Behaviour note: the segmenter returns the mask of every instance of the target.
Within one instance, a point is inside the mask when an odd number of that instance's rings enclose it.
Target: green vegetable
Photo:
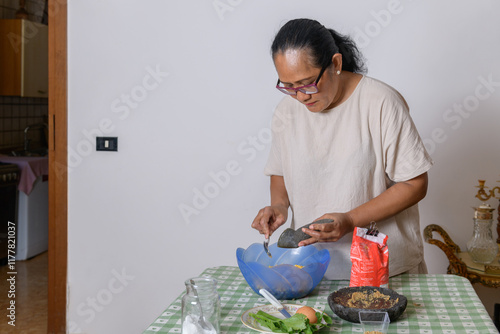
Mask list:
[[[291,317],[286,319],[280,319],[260,310],[256,314],[252,313],[248,314],[251,316],[260,324],[268,328],[275,333],[300,333],[311,334],[315,331],[332,324],[332,319],[327,314],[320,312],[316,312],[316,316],[318,320],[316,324],[310,324],[308,318],[302,314],[295,314]],[[326,325],[322,323],[323,319]]]

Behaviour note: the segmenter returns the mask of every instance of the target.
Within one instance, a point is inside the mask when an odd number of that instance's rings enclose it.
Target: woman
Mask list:
[[[301,242],[299,247],[315,243],[320,248],[329,248],[331,255],[331,261],[325,277],[329,279],[349,279],[351,270],[350,249],[354,227],[365,227],[375,220],[380,231],[388,235],[390,277],[405,272],[426,274],[417,203],[425,197],[427,189],[427,172],[433,164],[411,119],[405,99],[395,90],[382,82],[363,75],[363,66],[359,52],[351,40],[313,20],[298,19],[287,22],[277,34],[271,48],[273,60],[278,74],[277,88],[287,95],[276,108],[272,123],[273,141],[265,172],[270,177],[271,203],[257,214],[251,226],[267,237],[287,221],[289,207],[292,213],[291,226],[295,228],[319,219],[329,218],[334,222],[327,224],[313,224],[303,231],[312,237]]]

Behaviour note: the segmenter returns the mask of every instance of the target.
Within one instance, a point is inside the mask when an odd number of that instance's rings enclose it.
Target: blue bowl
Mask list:
[[[273,258],[270,258],[265,252],[262,243],[254,243],[246,249],[238,248],[236,254],[239,268],[242,274],[255,293],[259,294],[259,290],[263,288],[267,290],[278,299],[283,300],[290,300],[304,297],[311,293],[317,285],[322,279],[328,267],[330,260],[330,255],[327,249],[319,250],[313,245],[296,248],[279,248],[276,243],[268,246]],[[296,266],[304,266],[301,268]]]

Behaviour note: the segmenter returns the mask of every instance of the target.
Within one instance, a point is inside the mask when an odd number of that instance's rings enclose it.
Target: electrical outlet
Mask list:
[[[96,137],[96,151],[117,151],[118,149],[118,138],[116,137]]]

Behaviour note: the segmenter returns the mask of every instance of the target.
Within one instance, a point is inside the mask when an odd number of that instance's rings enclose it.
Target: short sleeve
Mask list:
[[[415,125],[411,117],[407,106],[403,99],[396,95],[393,100],[390,99],[384,102],[382,110],[382,120],[381,124],[382,142],[384,150],[385,164],[385,170],[388,178],[395,182],[399,182],[408,180],[423,174],[431,168],[433,164],[432,160],[425,147],[419,135]]]
[[[282,153],[282,140],[281,136],[283,136],[283,119],[278,116],[278,109],[273,116],[271,129],[272,135],[271,147],[266,165],[264,169],[264,174],[269,176],[274,175],[283,176]]]

